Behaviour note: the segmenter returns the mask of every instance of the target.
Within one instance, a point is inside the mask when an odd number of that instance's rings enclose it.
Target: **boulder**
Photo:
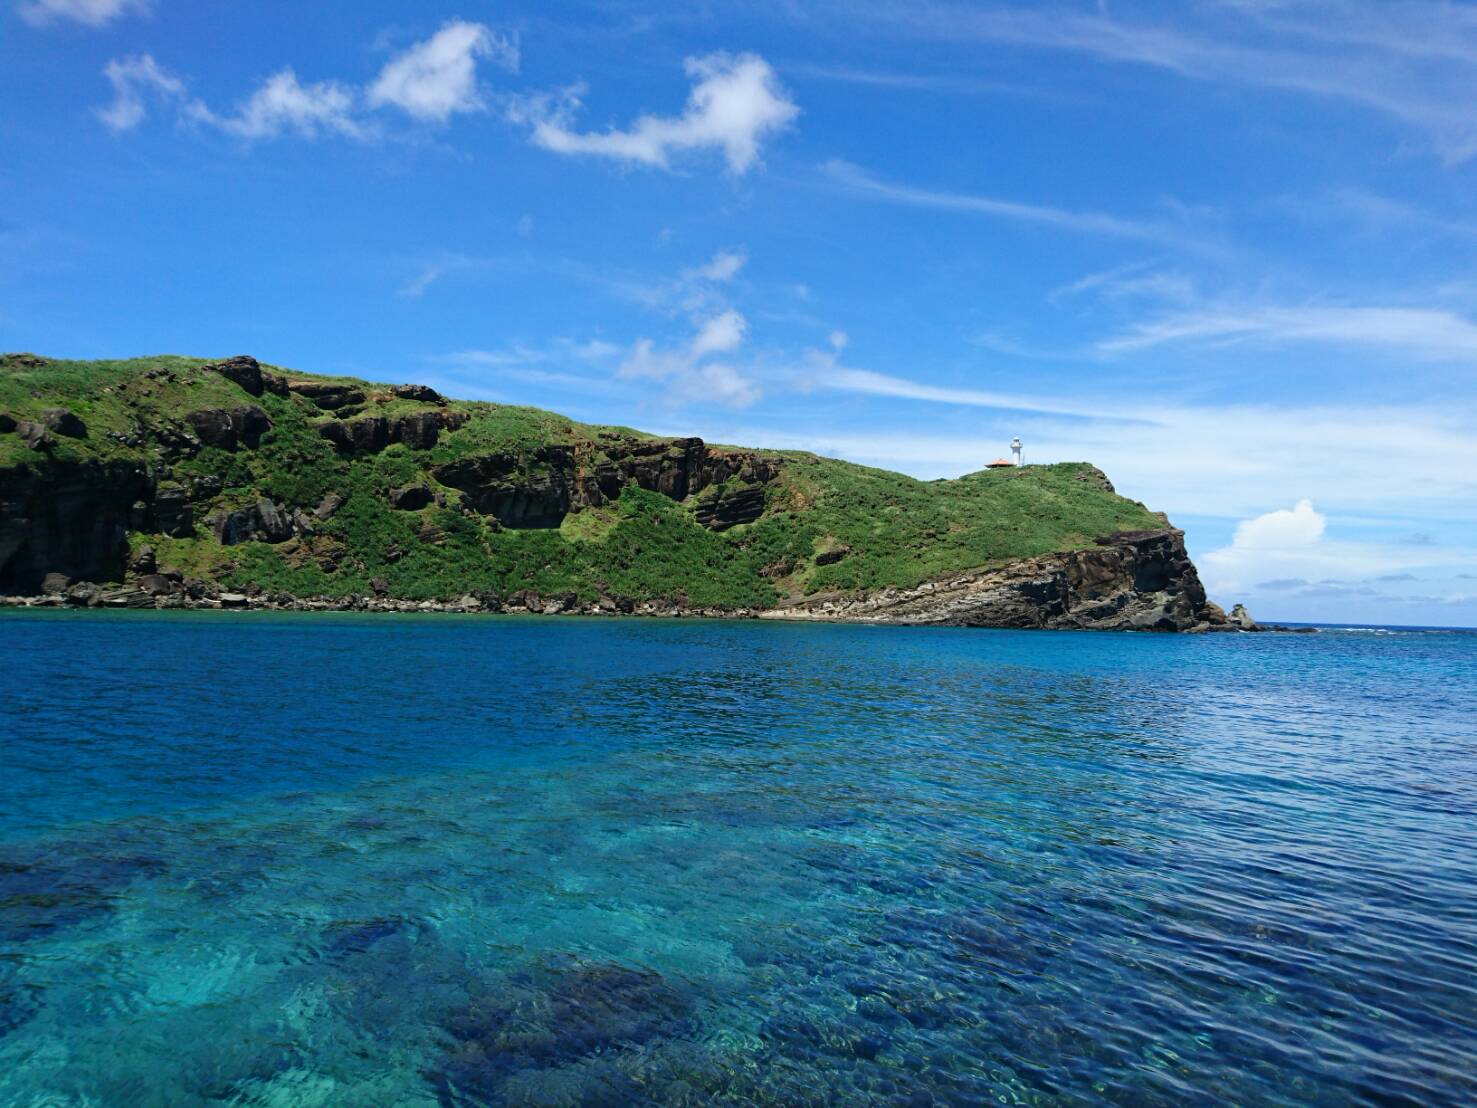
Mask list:
[[[138,577],[134,582],[137,588],[155,597],[180,595],[184,592],[184,587],[181,581],[170,575],[154,573]]]
[[[16,429],[17,423],[14,417],[6,413],[0,412],[0,433],[8,433],[12,432]]]
[[[89,582],[81,582],[71,585],[65,592],[65,601],[68,606],[79,607],[85,607],[96,606],[99,602],[97,598],[101,591],[98,586]]]
[[[66,593],[68,589],[72,587],[73,583],[72,579],[65,574],[54,572],[46,574],[41,583],[41,593],[48,595],[61,595]]]
[[[1255,632],[1264,629],[1251,616],[1243,603],[1236,603],[1227,618],[1227,622],[1242,631]]]
[[[320,409],[334,411],[351,406],[365,403],[366,399],[365,393],[360,389],[351,385],[307,380],[290,380],[285,384],[288,391],[311,400]]]
[[[54,444],[55,440],[45,424],[39,421],[23,420],[16,423],[15,432],[24,444],[34,450],[49,450]]]
[[[256,405],[224,409],[202,409],[190,412],[185,416],[203,444],[235,452],[239,443],[255,450],[259,443],[261,436],[272,428],[272,421],[265,411]]]
[[[151,609],[155,607],[154,597],[142,589],[130,587],[103,589],[97,597],[102,607],[138,609]]]
[[[275,544],[284,542],[293,537],[294,531],[291,517],[286,508],[264,498],[251,505],[234,511],[218,510],[204,521],[222,545],[234,545],[250,541],[259,541]]]
[[[243,608],[247,606],[249,602],[249,598],[244,594],[231,592],[223,592],[219,594],[218,600],[222,607],[227,608]]]
[[[84,421],[74,413],[65,408],[50,408],[43,412],[44,423],[49,430],[59,435],[74,438],[86,438],[87,430]]]
[[[208,372],[215,372],[233,382],[253,396],[260,397],[265,389],[263,373],[257,360],[251,356],[241,355],[216,363],[206,365],[201,368]]]
[[[431,387],[419,384],[409,383],[393,386],[392,393],[399,398],[440,405],[447,403],[445,398]]]
[[[130,569],[136,574],[142,575],[153,574],[157,568],[157,559],[155,551],[151,546],[145,545],[140,548],[130,565]]]
[[[325,520],[334,515],[345,502],[345,498],[336,492],[328,492],[314,510],[313,515],[319,520]]]
[[[153,513],[155,526],[158,532],[172,537],[183,538],[191,536],[194,532],[193,508],[187,490],[182,486],[175,484],[162,484],[156,487],[153,499]]]
[[[434,496],[430,488],[425,483],[415,483],[392,491],[389,496],[390,505],[398,510],[417,511],[423,509],[433,502]]]

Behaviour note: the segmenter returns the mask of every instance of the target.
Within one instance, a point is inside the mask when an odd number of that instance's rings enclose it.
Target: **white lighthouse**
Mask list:
[[[1012,439],[1010,446],[1013,456],[1015,467],[1023,467],[1023,460],[1022,456],[1023,446],[1021,439],[1018,436]]]

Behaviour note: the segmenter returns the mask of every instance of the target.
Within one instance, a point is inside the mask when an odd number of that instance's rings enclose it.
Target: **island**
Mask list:
[[[0,592],[8,603],[68,607],[497,612],[682,615],[987,627],[1202,632],[1257,629],[1242,609],[1230,616],[1208,599],[1180,532],[1163,515],[1117,493],[1106,475],[1091,464],[993,465],[955,479],[927,481],[809,453],[727,446],[584,423],[529,407],[449,399],[425,384],[392,385],[285,370],[244,355],[217,361],[171,356],[80,362],[13,353],[0,357]]]

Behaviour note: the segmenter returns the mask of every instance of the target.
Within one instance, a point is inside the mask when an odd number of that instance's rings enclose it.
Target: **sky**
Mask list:
[[[1430,0],[1243,0],[979,2],[509,3],[373,0],[337,5],[120,0],[0,0],[0,348],[75,358],[246,353],[297,370],[427,382],[457,396],[540,406],[580,419],[749,445],[807,449],[933,479],[977,470],[1022,437],[1027,462],[1087,460],[1181,528],[1213,598],[1268,620],[1477,626],[1477,4]]]

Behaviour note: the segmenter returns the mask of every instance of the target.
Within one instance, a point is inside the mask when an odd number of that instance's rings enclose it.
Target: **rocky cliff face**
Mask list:
[[[39,467],[24,465],[0,471],[0,591],[15,593],[37,592],[47,573],[59,573],[71,578],[98,581],[121,580],[128,547],[128,531],[148,526],[154,488],[144,467],[133,463],[53,463]]]
[[[766,618],[811,619],[902,624],[1015,628],[1168,631],[1207,630],[1224,626],[1227,618],[1208,599],[1183,544],[1183,531],[1169,530],[1126,532],[1101,537],[1093,549],[1056,553],[933,581],[908,589],[887,589],[864,595],[815,595],[761,613]]]

